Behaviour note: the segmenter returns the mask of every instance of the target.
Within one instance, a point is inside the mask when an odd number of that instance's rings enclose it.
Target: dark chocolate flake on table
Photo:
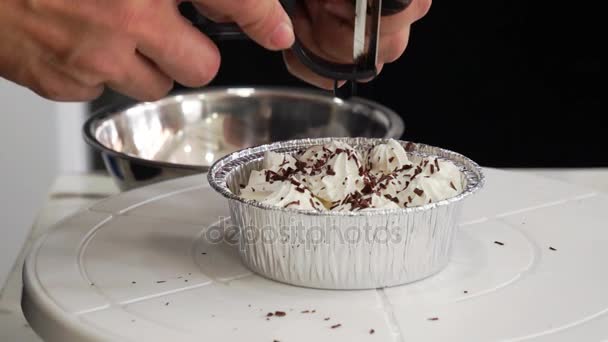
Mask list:
[[[551,246],[548,248],[552,251],[557,251],[557,249]]]
[[[437,321],[440,319],[437,317],[432,317],[427,319],[430,321]]]
[[[165,306],[167,306],[171,303],[169,302],[167,302],[166,301]]]
[[[130,283],[135,284],[136,284],[136,281],[133,281]]]
[[[282,317],[286,316],[286,313],[282,311],[275,311],[274,315],[278,317]]]
[[[339,324],[334,324],[336,325],[331,326],[331,329],[335,329],[340,327],[343,325]]]
[[[330,317],[326,317],[325,319],[324,317],[324,321],[329,321],[330,319]]]
[[[274,313],[270,312],[266,314],[266,317],[270,317],[274,316]]]
[[[375,333],[375,330],[374,329],[370,329],[369,333],[370,335]]]
[[[502,246],[504,245],[504,243],[499,241],[494,241],[495,244]]]
[[[156,281],[157,284],[166,283],[166,281],[162,280],[160,281]]]
[[[466,290],[463,291],[464,294],[468,294],[468,291]]]
[[[300,312],[303,314],[306,314],[311,312],[308,310],[304,310]]]
[[[418,188],[415,188],[413,191],[416,195],[421,197],[424,193],[424,191]]]

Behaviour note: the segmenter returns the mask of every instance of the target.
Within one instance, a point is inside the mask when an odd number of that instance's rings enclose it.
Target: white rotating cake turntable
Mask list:
[[[228,243],[210,243],[209,234],[218,234],[228,215],[225,201],[208,186],[204,174],[148,186],[110,198],[62,222],[35,245],[26,261],[22,305],[27,319],[39,335],[49,341],[357,341],[597,341],[608,338],[608,225],[608,197],[584,188],[546,179],[486,168],[486,187],[467,202],[455,242],[452,260],[445,270],[433,277],[408,285],[378,290],[340,291],[307,289],[274,282],[255,275],[240,264],[237,250]]]

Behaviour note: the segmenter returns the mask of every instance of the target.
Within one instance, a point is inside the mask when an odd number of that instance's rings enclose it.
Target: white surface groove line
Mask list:
[[[395,315],[393,306],[386,294],[384,289],[376,289],[378,299],[386,317],[386,322],[393,336],[393,342],[406,342],[403,334],[397,320]]]
[[[207,187],[210,185],[199,185],[186,188],[174,191],[147,199],[122,209],[117,213],[123,215],[137,208],[156,201],[169,197],[181,194],[187,192]]]

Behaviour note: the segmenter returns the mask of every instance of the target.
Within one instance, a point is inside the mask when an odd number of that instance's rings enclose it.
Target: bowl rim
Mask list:
[[[209,170],[210,166],[176,163],[143,158],[130,154],[114,150],[101,143],[95,136],[94,126],[105,119],[124,112],[132,108],[147,105],[161,106],[175,101],[179,97],[219,93],[243,97],[245,93],[257,92],[255,93],[275,92],[286,95],[295,94],[306,95],[328,100],[357,104],[362,104],[380,111],[385,114],[389,122],[389,128],[385,136],[397,139],[403,135],[405,128],[404,120],[393,110],[376,102],[358,97],[353,97],[343,100],[321,90],[297,87],[282,86],[278,87],[254,87],[245,86],[237,87],[212,86],[202,89],[177,91],[157,101],[128,103],[115,106],[105,106],[95,111],[85,122],[82,127],[82,134],[85,142],[98,151],[109,155],[148,166],[163,168],[170,168],[204,172]]]
[[[233,170],[225,170],[235,165],[248,156],[274,150],[287,148],[281,144],[290,144],[294,148],[328,143],[332,141],[344,141],[348,142],[354,140],[372,143],[379,143],[386,142],[390,138],[346,138],[338,137],[333,138],[296,139],[285,142],[276,142],[242,149],[229,154],[221,158],[212,164],[207,174],[207,180],[214,190],[230,201],[237,201],[244,204],[262,209],[309,216],[334,217],[372,217],[414,213],[431,210],[441,207],[448,206],[461,201],[479,191],[485,184],[485,176],[483,170],[477,163],[465,156],[453,151],[426,144],[394,139],[404,146],[409,143],[413,143],[419,148],[433,149],[445,155],[462,159],[466,167],[465,174],[471,174],[476,177],[472,184],[468,184],[466,189],[458,195],[443,200],[414,207],[390,209],[380,209],[365,211],[315,211],[306,209],[288,208],[280,207],[242,198],[231,191],[226,184],[226,179]],[[256,158],[250,158],[244,163],[250,163],[260,159]]]

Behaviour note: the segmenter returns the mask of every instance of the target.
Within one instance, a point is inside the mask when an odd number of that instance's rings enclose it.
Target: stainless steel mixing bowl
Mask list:
[[[400,138],[404,130],[403,120],[392,111],[376,103],[357,98],[344,101],[319,91],[284,88],[209,88],[200,91],[174,95],[155,102],[137,104],[123,110],[96,114],[84,124],[84,139],[100,152],[107,169],[123,191],[160,181],[208,171],[209,167],[218,159],[239,149],[273,142],[304,138],[343,137]]]

